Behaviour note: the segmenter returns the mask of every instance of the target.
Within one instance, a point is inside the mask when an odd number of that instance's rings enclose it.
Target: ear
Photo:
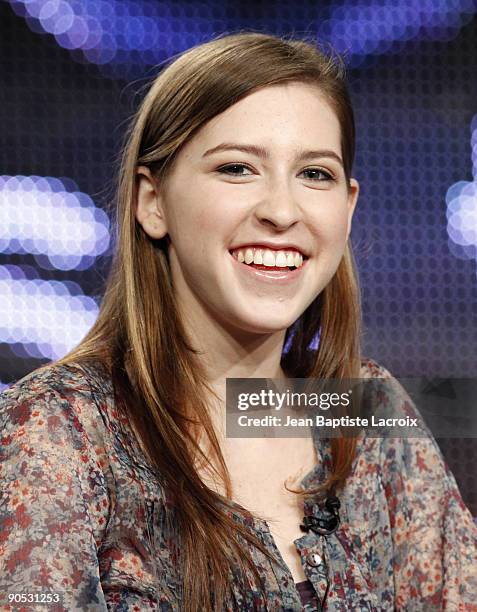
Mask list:
[[[351,231],[352,221],[353,214],[355,209],[358,198],[359,192],[359,184],[357,180],[351,177],[350,181],[350,185],[348,197],[348,222],[347,237],[349,237]]]
[[[136,210],[135,215],[137,220],[144,230],[151,238],[160,239],[164,237],[167,233],[167,228],[162,203],[162,199],[157,182],[152,175],[150,169],[143,166],[139,166],[136,171]]]

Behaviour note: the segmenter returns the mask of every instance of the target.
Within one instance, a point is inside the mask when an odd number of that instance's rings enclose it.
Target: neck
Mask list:
[[[285,334],[285,330],[265,334],[261,334],[238,331],[209,319],[201,319],[200,324],[195,325],[193,321],[189,316],[186,331],[192,341],[194,347],[199,350],[205,366],[209,383],[214,387],[224,385],[226,378],[234,377],[239,378],[255,377],[272,378],[281,378],[283,374],[280,364]]]
[[[280,365],[282,352],[286,331],[282,330],[273,333],[263,334],[240,332],[204,313],[202,309],[196,307],[193,312],[181,312],[186,334],[204,365],[207,382],[215,395],[211,394],[208,400],[209,416],[223,456],[229,468],[233,457],[241,452],[242,445],[234,445],[234,439],[229,440],[226,436],[226,378],[284,378],[285,375]],[[225,495],[223,484],[205,465],[201,467],[201,478],[212,489]],[[206,457],[213,457],[209,441],[201,431],[197,440]],[[254,445],[254,447],[261,446],[258,439]],[[277,440],[273,440],[275,451],[277,448]],[[249,452],[251,444],[246,444]]]
[[[194,312],[182,313],[186,332],[192,343],[193,347],[197,350],[204,364],[208,383],[220,399],[222,414],[225,407],[226,378],[284,378],[284,373],[280,365],[283,346],[286,330],[261,334],[243,331],[235,329],[223,322],[218,321],[199,309],[194,309]]]

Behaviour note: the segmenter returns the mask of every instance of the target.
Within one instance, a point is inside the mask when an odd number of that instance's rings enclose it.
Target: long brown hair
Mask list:
[[[97,321],[81,343],[58,363],[77,363],[99,359],[112,376],[117,402],[130,424],[138,442],[174,503],[174,518],[181,537],[181,566],[183,593],[181,609],[190,611],[223,609],[230,586],[231,572],[241,577],[239,589],[250,590],[250,570],[256,581],[255,588],[261,590],[259,575],[249,552],[250,543],[271,556],[254,534],[226,513],[232,485],[209,414],[208,399],[210,391],[199,356],[189,342],[175,303],[167,252],[167,240],[153,241],[135,219],[136,191],[135,175],[138,165],[149,167],[158,180],[166,176],[168,168],[183,145],[204,124],[258,88],[293,81],[314,83],[328,99],[340,122],[342,153],[346,177],[349,184],[354,156],[355,136],[353,113],[344,78],[342,61],[306,42],[250,32],[221,37],[183,53],[155,78],[129,129],[123,151],[118,183],[116,225],[116,252]],[[282,361],[283,370],[291,377],[358,378],[360,318],[359,291],[350,243],[332,280],[286,335],[292,345]],[[343,486],[355,453],[355,440],[342,438],[331,441],[333,463],[330,476],[320,489]],[[225,497],[209,489],[198,475],[197,462],[206,463],[224,484]],[[212,457],[206,457],[197,443],[197,430],[201,428],[212,449]],[[321,333],[318,351],[307,348],[319,329]]]

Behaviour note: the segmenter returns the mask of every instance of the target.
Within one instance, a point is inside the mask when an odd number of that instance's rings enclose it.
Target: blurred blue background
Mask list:
[[[358,151],[354,174],[362,185],[352,236],[361,277],[365,331],[362,351],[401,377],[477,377],[477,0],[348,0],[340,2],[292,1],[271,2],[96,0],[5,0],[0,3],[0,158],[0,388],[64,353],[80,341],[96,317],[111,256],[110,228],[117,156],[127,122],[139,100],[138,92],[157,71],[157,65],[171,56],[220,33],[246,29],[301,36],[329,43],[346,57],[357,123]],[[477,440],[439,440],[468,504],[477,516]]]

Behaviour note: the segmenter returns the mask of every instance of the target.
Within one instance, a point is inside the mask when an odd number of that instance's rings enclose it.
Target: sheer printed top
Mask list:
[[[53,365],[23,378],[0,396],[0,600],[1,610],[18,610],[21,593],[32,602],[49,601],[53,611],[149,610],[181,611],[180,543],[166,491],[131,437],[126,441],[121,431],[110,378],[99,362],[86,365]],[[226,611],[282,610],[286,611],[347,610],[477,611],[477,529],[433,438],[362,438],[359,442],[352,472],[341,495],[341,525],[331,536],[322,537],[310,530],[294,542],[309,584],[297,586],[276,545],[266,521],[234,510],[234,504],[226,511],[253,530],[276,559],[276,564],[255,548],[251,552],[265,587],[265,599],[255,590],[242,594],[233,583]],[[372,360],[362,360],[362,376],[388,378],[386,401],[393,402],[401,413],[416,416],[416,409],[400,384]],[[329,441],[316,437],[317,466],[301,481],[305,489],[322,481],[331,465]],[[319,509],[311,496],[304,501],[304,515],[315,516]],[[133,462],[126,449],[129,443],[136,449]]]

